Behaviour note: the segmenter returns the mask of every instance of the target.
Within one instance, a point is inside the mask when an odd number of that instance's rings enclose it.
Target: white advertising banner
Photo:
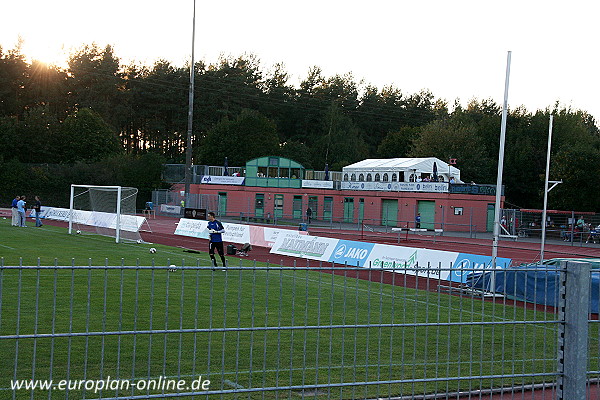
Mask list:
[[[214,176],[206,175],[201,177],[201,184],[212,184],[233,185],[243,185],[245,179],[244,177],[228,176]]]
[[[301,235],[297,233],[289,233],[285,235],[279,235],[272,247],[270,253],[308,259],[323,261],[328,261],[332,254],[335,247],[339,241],[339,239],[326,238],[313,236]]]
[[[265,247],[272,247],[273,244],[280,235],[293,234],[306,235],[308,232],[298,232],[288,229],[271,228],[260,226],[236,224],[232,223],[222,223],[225,230],[222,236],[224,241],[240,244],[249,243],[254,246]],[[182,218],[179,222],[175,231],[176,235],[192,237],[204,239],[209,239],[208,227],[208,221]]]
[[[116,229],[117,223],[117,217],[116,213],[110,213],[93,211],[79,210],[73,210],[73,223],[79,224],[112,229]],[[145,221],[145,217],[130,215],[121,215],[120,220],[120,229],[126,231],[137,232]],[[43,217],[47,219],[68,222],[69,220],[70,210],[63,208],[49,208],[44,211]]]
[[[251,226],[251,235],[253,242],[250,244],[254,245],[271,248],[276,241],[279,236],[282,235],[292,234],[307,235],[307,231],[295,231],[288,229],[271,228],[267,227],[257,226]]]
[[[453,252],[389,245],[375,244],[365,264],[374,268],[386,269],[399,268],[406,268],[406,270],[397,270],[400,272],[412,275],[426,276],[437,279],[448,280],[451,272],[449,269],[456,260],[459,253]],[[437,268],[447,269],[445,271],[441,271]]]
[[[341,190],[351,190],[396,191],[423,192],[432,192],[443,193],[448,192],[448,183],[438,182],[367,182],[345,181],[341,181]]]
[[[181,218],[174,233],[177,235],[193,237],[205,239],[209,239],[208,225],[208,221],[204,220],[189,219]],[[227,242],[240,243],[250,243],[250,231],[248,225],[244,225],[228,223],[222,223],[225,231],[222,235],[223,240]]]
[[[160,207],[160,212],[165,213],[180,214],[181,212],[181,207],[179,206],[173,205],[161,204]]]
[[[302,180],[302,187],[305,188],[329,189],[333,189],[334,185],[333,181],[310,180]]]

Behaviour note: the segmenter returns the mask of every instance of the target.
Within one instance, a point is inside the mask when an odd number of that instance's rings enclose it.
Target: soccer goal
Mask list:
[[[71,185],[69,219],[69,235],[74,231],[78,233],[91,231],[104,236],[114,237],[117,243],[126,240],[136,241],[141,240],[139,231],[145,220],[144,216],[136,216],[136,210],[137,188],[116,186],[75,185]]]

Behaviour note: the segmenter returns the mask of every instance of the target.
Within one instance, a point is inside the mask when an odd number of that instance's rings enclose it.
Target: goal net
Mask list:
[[[132,187],[110,186],[71,185],[69,220],[69,233],[85,231],[86,232],[94,232],[100,235],[114,237],[117,243],[123,240],[137,241],[141,239],[139,231],[145,219],[144,217],[136,216],[136,202],[138,189]]]

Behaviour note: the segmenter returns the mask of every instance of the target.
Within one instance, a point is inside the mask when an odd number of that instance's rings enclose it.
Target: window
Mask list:
[[[364,181],[364,177],[363,174],[359,174],[359,181]]]
[[[397,180],[397,174],[395,173],[392,174],[392,178],[391,180],[392,182],[396,182]]]
[[[409,182],[415,182],[416,180],[416,176],[415,174],[411,174],[409,178]]]
[[[375,181],[378,182],[380,181],[380,175],[381,174],[377,173],[375,175]]]
[[[386,182],[389,180],[388,175],[389,174],[385,173],[383,175],[383,181]]]
[[[348,181],[348,174],[346,174],[348,173],[344,174],[344,178],[343,179],[344,181]]]
[[[353,173],[351,175],[351,181],[356,181],[356,175],[357,174]]]
[[[371,182],[372,180],[372,175],[369,173],[368,172],[366,179],[367,182]]]

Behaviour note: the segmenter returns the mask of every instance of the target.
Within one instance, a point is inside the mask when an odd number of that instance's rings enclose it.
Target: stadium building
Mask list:
[[[266,156],[248,161],[244,167],[195,166],[189,207],[201,207],[192,200],[201,195],[214,195],[218,200],[218,212],[221,217],[229,217],[256,222],[271,223],[275,220],[290,220],[304,222],[308,219],[306,209],[311,208],[311,220],[331,223],[377,225],[393,227],[414,227],[419,214],[421,228],[460,231],[486,232],[493,229],[494,210],[496,185],[465,184],[461,179],[460,170],[453,165],[433,157],[420,158],[369,159],[344,167],[342,171],[313,171],[290,159],[272,156]],[[173,191],[183,196],[184,184],[173,184]],[[173,199],[176,209],[181,199]]]

